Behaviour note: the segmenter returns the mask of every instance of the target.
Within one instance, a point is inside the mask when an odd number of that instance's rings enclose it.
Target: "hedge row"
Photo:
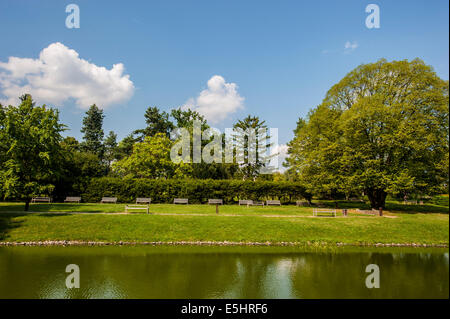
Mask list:
[[[225,203],[231,204],[236,202],[240,199],[265,200],[270,199],[278,199],[285,203],[293,201],[297,199],[310,199],[311,195],[306,191],[304,187],[297,183],[291,182],[249,181],[229,180],[165,180],[143,179],[126,179],[106,177],[96,178],[91,180],[82,196],[83,202],[99,202],[102,197],[117,197],[119,202],[128,203],[133,202],[138,197],[150,197],[153,203],[172,203],[174,198],[188,198],[190,203],[205,203],[210,198],[218,198],[223,199]]]

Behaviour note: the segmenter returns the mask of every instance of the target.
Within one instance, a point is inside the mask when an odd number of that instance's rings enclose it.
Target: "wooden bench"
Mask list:
[[[248,205],[253,205],[253,200],[239,200],[239,206],[244,205],[250,206]]]
[[[188,199],[186,198],[175,198],[173,203],[176,204],[188,204]]]
[[[349,201],[352,202],[364,202],[364,200],[359,198],[349,198]]]
[[[223,200],[221,199],[208,199],[208,204],[221,205],[223,205]]]
[[[380,214],[380,210],[373,209],[369,210],[366,210],[356,209],[356,212],[368,215],[376,215],[383,216]]]
[[[296,206],[309,206],[309,202],[300,200],[297,200],[296,202]]]
[[[314,208],[313,211],[313,216],[318,216],[319,213],[331,213],[335,218],[336,216],[336,209],[324,209]]]
[[[254,206],[265,206],[265,205],[264,201],[253,201],[251,205]]]
[[[68,195],[64,201],[65,202],[75,202],[80,203],[81,201],[81,197],[70,197]]]
[[[151,198],[136,198],[136,204],[140,203],[144,203],[151,204]]]
[[[281,204],[280,200],[267,200],[266,203],[267,206],[272,205],[276,205],[281,206]]]
[[[42,202],[46,202],[51,203],[52,201],[53,200],[49,197],[32,197],[31,202],[31,203]]]
[[[116,204],[117,202],[117,198],[115,197],[103,197],[100,203],[112,203]]]
[[[149,214],[149,205],[126,205],[125,208],[125,212],[128,213],[130,209],[131,210],[146,210],[146,213]]]

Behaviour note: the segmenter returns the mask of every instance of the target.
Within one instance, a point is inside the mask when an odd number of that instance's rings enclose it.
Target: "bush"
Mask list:
[[[210,198],[222,198],[224,202],[229,204],[234,203],[241,199],[263,200],[270,199],[278,199],[285,203],[304,198],[310,200],[311,196],[301,184],[294,182],[250,181],[228,180],[202,180],[186,179],[182,180],[140,179],[103,177],[101,178],[93,178],[88,185],[83,194],[81,194],[83,201],[90,202],[99,202],[102,197],[117,197],[119,202],[132,202],[138,197],[150,197],[154,203],[172,203],[174,198],[188,198],[190,203],[204,203]]]
[[[449,196],[447,195],[437,195],[432,198],[432,200],[433,204],[443,206],[449,206]]]

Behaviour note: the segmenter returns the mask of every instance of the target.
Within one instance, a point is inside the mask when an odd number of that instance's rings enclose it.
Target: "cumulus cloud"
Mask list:
[[[47,103],[59,106],[68,100],[74,100],[78,107],[85,109],[95,103],[101,108],[127,101],[133,95],[134,86],[128,75],[124,75],[124,67],[122,63],[114,64],[111,69],[96,65],[80,58],[77,52],[56,41],[40,52],[39,58],[35,59],[30,58],[10,57],[7,62],[0,62],[0,93],[7,99],[2,99],[2,103],[15,105],[18,101],[18,97],[25,93],[31,94],[35,100],[41,103]]]
[[[344,49],[347,51],[352,51],[356,49],[358,46],[358,44],[355,40],[352,44],[350,41],[347,41],[344,46]]]
[[[208,80],[206,89],[200,92],[199,97],[189,99],[183,107],[185,109],[189,108],[198,112],[204,116],[210,123],[218,123],[227,118],[231,114],[243,108],[243,104],[244,98],[240,96],[237,90],[238,86],[234,83],[227,83],[223,77],[219,75],[214,75]]]

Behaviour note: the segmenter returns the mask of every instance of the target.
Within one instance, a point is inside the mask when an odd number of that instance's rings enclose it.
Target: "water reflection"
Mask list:
[[[447,250],[356,250],[316,251],[280,248],[262,248],[162,247],[0,247],[0,298],[449,298],[449,256]],[[81,274],[80,289],[66,289],[65,284],[65,266],[72,263],[79,265]],[[381,277],[379,290],[365,288],[365,267],[372,263],[379,265]]]

